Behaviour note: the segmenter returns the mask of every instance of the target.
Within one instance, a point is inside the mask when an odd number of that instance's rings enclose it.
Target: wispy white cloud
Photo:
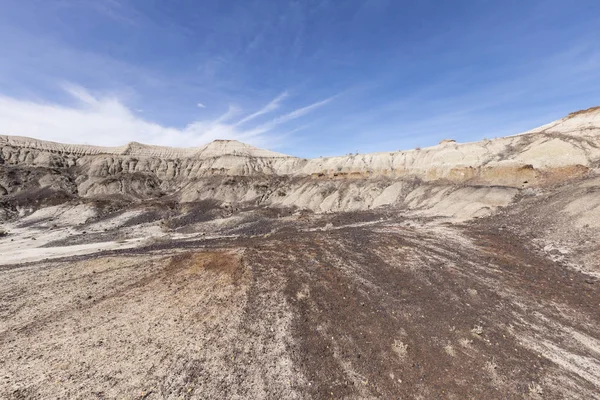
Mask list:
[[[282,101],[288,96],[288,92],[284,92],[280,94],[280,95],[270,102],[264,107],[258,111],[247,116],[236,123],[236,127],[252,120],[258,117],[271,112],[279,108]]]
[[[98,100],[93,96],[84,88],[80,86],[69,83],[65,83],[62,85],[62,89],[76,99],[87,105],[98,105]]]
[[[263,134],[270,131],[279,125],[283,124],[287,122],[301,117],[319,108],[324,106],[332,101],[336,96],[332,96],[324,100],[316,102],[304,107],[295,110],[283,115],[276,117],[269,121],[256,127],[247,133],[251,136],[255,136]]]
[[[206,106],[202,103],[197,103],[197,107],[200,108],[206,108]]]
[[[228,110],[214,121],[214,124],[219,124],[224,123],[230,121],[235,117],[241,113],[241,109],[238,107],[234,105],[229,105]]]
[[[283,123],[303,116],[311,112],[316,109],[321,107],[331,102],[336,96],[333,96],[326,99],[298,109],[291,112],[282,116],[278,117],[271,121],[270,125],[278,125]]]
[[[215,119],[194,121],[181,128],[166,126],[144,119],[138,110],[128,108],[116,97],[98,97],[84,88],[73,84],[64,84],[63,89],[77,101],[75,106],[24,100],[0,95],[0,134],[25,136],[68,143],[85,143],[109,146],[118,146],[130,141],[136,141],[150,144],[187,147],[201,145],[216,139],[234,139],[244,141],[259,146],[271,147],[282,144],[281,134],[275,131],[276,127],[288,121],[301,117],[330,102],[332,98],[327,99],[276,117],[268,123],[257,128],[240,129],[240,121],[248,122],[260,115],[276,110],[287,95],[285,92],[260,110],[253,113],[239,121],[235,121],[241,110],[232,104],[227,111]]]

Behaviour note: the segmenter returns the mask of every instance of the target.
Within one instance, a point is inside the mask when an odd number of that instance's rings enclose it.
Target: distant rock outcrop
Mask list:
[[[440,145],[456,143],[456,140],[452,139],[445,139],[439,142]]]

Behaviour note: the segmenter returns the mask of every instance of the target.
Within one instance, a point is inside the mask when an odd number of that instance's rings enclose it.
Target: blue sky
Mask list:
[[[583,108],[600,105],[600,1],[529,0],[413,0],[213,0],[0,0],[0,133],[29,136],[56,141],[117,146],[131,141],[174,146],[196,146],[215,139],[235,139],[297,156],[314,157],[358,152],[391,151],[434,145],[445,137],[468,141],[519,133]]]

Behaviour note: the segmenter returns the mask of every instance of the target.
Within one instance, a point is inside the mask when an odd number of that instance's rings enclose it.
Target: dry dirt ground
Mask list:
[[[150,206],[129,225],[117,211],[107,211],[99,220],[63,230],[54,218],[14,227],[13,244],[42,240],[51,228],[61,240],[45,242],[40,248],[52,250],[27,263],[1,263],[0,268],[0,398],[13,399],[209,399],[600,399],[600,283],[596,275],[571,268],[491,217],[454,225],[436,219],[403,218],[386,211],[322,215],[285,211],[204,210],[197,219],[166,218]],[[134,246],[108,247],[96,243],[131,243],[130,234],[143,226],[151,233],[170,231],[169,235]],[[89,254],[63,252],[70,247],[87,246]],[[40,232],[22,233],[33,226]],[[8,246],[11,234],[0,245]]]

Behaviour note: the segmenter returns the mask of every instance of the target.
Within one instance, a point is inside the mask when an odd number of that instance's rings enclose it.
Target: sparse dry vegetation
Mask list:
[[[471,330],[472,333],[476,335],[480,336],[482,335],[484,331],[482,326],[478,325],[475,325]]]

